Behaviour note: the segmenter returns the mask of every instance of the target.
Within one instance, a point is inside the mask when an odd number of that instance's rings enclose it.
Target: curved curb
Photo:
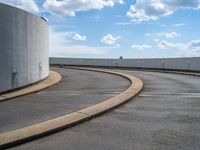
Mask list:
[[[37,83],[39,84],[32,85],[22,89],[12,92],[6,94],[0,95],[0,102],[7,100],[11,100],[10,99],[22,96],[36,92],[47,88],[56,84],[61,81],[62,76],[58,73],[54,71],[50,70],[49,75],[44,81]]]
[[[120,94],[116,96],[98,104],[92,106],[67,115],[62,116],[57,118],[33,125],[19,129],[4,133],[0,134],[0,149],[3,148],[8,148],[14,146],[15,146],[24,142],[32,140],[40,137],[63,129],[77,124],[96,116],[101,114],[118,106],[126,102],[140,92],[143,86],[143,82],[139,79],[130,75],[115,72],[106,70],[95,69],[71,67],[72,69],[76,69],[83,70],[100,72],[112,74],[116,75],[121,76],[129,80],[131,83],[130,87],[126,90]]]

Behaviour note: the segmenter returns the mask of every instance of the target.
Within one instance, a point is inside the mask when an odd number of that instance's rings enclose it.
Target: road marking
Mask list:
[[[123,89],[117,89],[117,91],[113,91],[101,90],[94,90],[88,91],[90,90],[84,91],[47,91],[43,92],[35,93],[37,95],[52,94],[64,94],[71,95],[78,94],[76,95],[87,94],[119,94],[125,90]],[[118,91],[120,92],[117,92]]]
[[[199,98],[200,97],[200,93],[158,93],[150,92],[147,92],[139,94],[139,96],[144,97],[148,97],[163,96],[174,96],[185,97],[189,97],[194,98],[192,97],[197,98]]]

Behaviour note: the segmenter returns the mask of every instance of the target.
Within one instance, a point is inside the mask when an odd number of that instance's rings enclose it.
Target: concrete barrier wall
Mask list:
[[[43,19],[32,14],[17,8],[7,5],[0,3],[0,64],[0,92],[1,92],[24,86],[38,81],[47,77],[49,72],[49,68],[48,47],[49,43],[48,42],[48,34],[49,32],[48,27],[48,23]]]
[[[62,64],[69,65],[88,66],[97,66],[120,67],[125,67],[140,68],[159,69],[177,70],[196,71],[200,71],[200,57],[195,57],[193,58],[174,58],[154,59],[93,59],[73,58],[50,58],[50,64]]]

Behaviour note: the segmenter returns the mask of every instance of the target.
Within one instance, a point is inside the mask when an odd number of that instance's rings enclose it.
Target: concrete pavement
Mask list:
[[[144,90],[132,101],[119,108],[118,108],[111,112],[90,121],[47,137],[13,148],[14,149],[52,149],[85,150],[92,149],[96,150],[101,149],[106,150],[115,149],[132,150],[130,149],[143,150],[170,150],[168,149],[175,150],[186,150],[190,149],[194,150],[198,150],[200,146],[200,100],[199,102],[200,94],[200,78],[196,76],[180,75],[176,74],[151,72],[133,71],[127,71],[123,70],[121,71],[138,77],[142,79],[144,83]]]
[[[126,102],[138,94],[141,90],[143,86],[143,82],[140,79],[133,76],[122,73],[112,71],[108,70],[85,68],[72,68],[74,69],[103,73],[114,75],[116,75],[123,78],[128,80],[131,84],[130,85],[127,89],[116,96],[113,97],[102,102],[83,109],[77,111],[69,114],[66,114],[62,116],[35,124],[22,128],[1,134],[0,135],[0,149],[3,148],[7,148],[13,146],[18,146],[15,144],[21,144],[28,141],[32,140],[45,135],[49,135],[51,133],[55,133],[55,131],[58,131],[62,129],[62,130],[68,127],[72,127],[72,126],[95,117],[116,107]]]
[[[71,113],[98,103],[106,100],[119,94],[123,91],[128,88],[130,84],[129,81],[119,76],[103,73],[91,72],[79,70],[65,69],[59,69],[53,68],[57,71],[62,75],[62,81],[58,84],[43,91],[22,97],[16,98],[11,101],[6,101],[0,104],[0,108],[1,112],[0,115],[1,124],[0,129],[0,133],[8,132],[9,131],[20,128],[52,119]]]

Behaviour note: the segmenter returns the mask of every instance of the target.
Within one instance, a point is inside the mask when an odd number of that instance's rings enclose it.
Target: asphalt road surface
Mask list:
[[[124,105],[110,112],[84,123],[62,131],[19,146],[12,148],[18,150],[25,150],[29,149],[40,150],[44,149],[61,150],[199,150],[200,148],[200,77],[174,74],[153,72],[129,71],[122,70],[119,72],[124,72],[141,78],[144,82],[144,89],[139,95]]]
[[[37,93],[17,98],[0,103],[0,134],[14,129],[20,128],[37,123],[41,122],[74,112],[106,100],[117,95],[129,87],[130,83],[127,79],[114,75],[96,72],[86,71],[80,70],[64,69],[54,68],[53,70],[60,72],[62,76],[62,81],[58,84],[52,87]]]

